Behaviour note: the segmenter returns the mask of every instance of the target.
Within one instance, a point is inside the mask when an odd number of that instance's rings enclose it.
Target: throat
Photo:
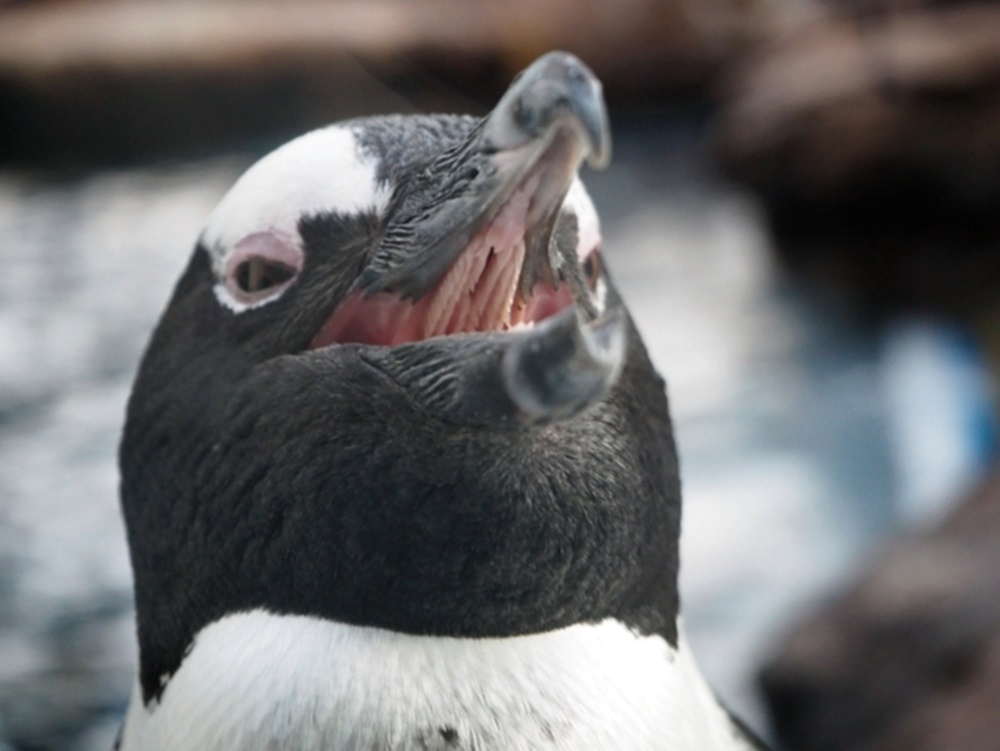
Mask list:
[[[201,630],[181,667],[166,686],[160,701],[144,707],[136,694],[124,727],[122,749],[239,749],[250,751],[276,748],[365,750],[550,748],[711,749],[729,748],[716,742],[729,736],[726,719],[703,684],[683,644],[675,651],[659,636],[640,636],[612,618],[597,624],[579,624],[556,631],[512,638],[480,639],[416,636],[300,616],[277,616],[261,610],[227,616]],[[695,745],[665,744],[670,737],[688,737]]]

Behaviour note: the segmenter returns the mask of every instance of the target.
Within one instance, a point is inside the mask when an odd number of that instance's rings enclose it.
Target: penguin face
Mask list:
[[[121,451],[122,500],[135,576],[143,693],[147,702],[158,695],[200,629],[231,612],[257,608],[417,633],[486,637],[530,633],[611,616],[675,642],[677,545],[679,504],[674,450],[663,387],[600,261],[598,214],[575,174],[584,158],[602,166],[610,156],[607,119],[598,81],[575,57],[553,52],[524,71],[488,117],[396,116],[355,120],[303,136],[261,160],[242,177],[213,212],[146,352],[130,400]]]
[[[241,339],[260,348],[257,359],[341,345],[393,346],[459,334],[503,333],[526,328],[578,307],[583,325],[571,346],[576,371],[573,385],[560,384],[560,393],[533,390],[525,373],[516,373],[517,350],[555,346],[558,335],[541,334],[491,346],[506,351],[504,383],[490,384],[510,393],[482,393],[478,398],[511,402],[505,420],[546,419],[580,409],[611,386],[621,365],[624,341],[623,317],[616,313],[594,323],[605,307],[606,286],[600,275],[598,216],[575,172],[584,157],[601,166],[609,157],[609,131],[599,84],[582,64],[570,57],[553,53],[527,70],[487,118],[378,118],[356,121],[308,134],[279,149],[251,168],[225,197],[208,222],[199,244],[211,265],[214,299],[231,315],[219,325],[237,330]]]

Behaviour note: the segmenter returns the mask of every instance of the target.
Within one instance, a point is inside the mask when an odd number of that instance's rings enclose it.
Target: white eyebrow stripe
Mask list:
[[[582,259],[595,248],[599,246],[601,241],[600,223],[596,209],[580,178],[576,177],[572,183],[564,201],[563,206],[570,209],[576,214],[578,227],[578,253]]]
[[[350,129],[342,126],[332,126],[305,134],[265,156],[246,171],[223,198],[210,216],[201,238],[217,271],[221,269],[226,257],[241,239],[256,232],[271,231],[299,245],[298,223],[302,217],[326,212],[349,213],[384,210],[390,197],[388,187],[378,182],[376,161],[360,147]]]

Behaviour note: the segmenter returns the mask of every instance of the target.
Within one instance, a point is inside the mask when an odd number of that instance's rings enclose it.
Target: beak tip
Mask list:
[[[612,150],[609,130],[605,129],[602,134],[602,139],[592,146],[586,161],[589,166],[595,170],[603,170],[608,167],[611,161]]]
[[[548,53],[537,60],[518,76],[491,114],[487,129],[489,140],[494,148],[501,150],[516,148],[530,141],[540,139],[560,121],[567,117],[575,121],[573,127],[582,143],[586,160],[593,169],[606,168],[611,161],[611,129],[601,83],[594,73],[576,56],[565,52],[557,51]]]
[[[626,357],[627,337],[626,316],[619,310],[613,309],[594,322],[585,323],[576,311],[569,310],[544,322],[512,343],[504,354],[503,369],[505,389],[511,401],[531,422],[547,422],[576,414],[603,397],[616,383],[622,371]]]

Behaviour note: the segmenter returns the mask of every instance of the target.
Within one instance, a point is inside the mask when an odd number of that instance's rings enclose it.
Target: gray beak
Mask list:
[[[617,381],[626,357],[627,315],[619,306],[598,312],[591,297],[578,259],[576,217],[559,210],[583,160],[602,168],[610,159],[610,130],[600,83],[585,65],[570,54],[555,52],[540,58],[517,78],[495,108],[463,142],[443,154],[394,196],[385,235],[357,284],[367,295],[387,290],[415,300],[431,290],[473,238],[528,181],[533,186],[525,226],[525,253],[519,285],[529,291],[540,279],[552,283],[556,275],[571,288],[576,304],[527,330],[454,335],[394,346],[361,348],[360,356],[396,381],[421,407],[444,421],[463,426],[513,427],[571,418],[605,395]]]
[[[566,53],[550,52],[531,65],[512,84],[491,113],[464,141],[445,152],[413,179],[398,187],[388,209],[385,231],[374,254],[355,285],[369,295],[382,291],[398,292],[404,299],[418,299],[436,284],[477,232],[493,219],[504,204],[531,174],[541,176],[525,229],[528,250],[522,286],[526,289],[538,279],[549,279],[576,232],[557,232],[558,211],[583,160],[602,168],[610,160],[610,128],[600,82],[580,60]],[[563,237],[557,249],[549,248],[555,235]]]
[[[610,128],[600,82],[578,58],[564,52],[552,52],[537,60],[517,77],[488,118],[482,135],[489,146],[497,151],[511,151],[535,144],[547,145],[560,131],[573,134],[572,139],[581,156],[585,157],[591,166],[598,169],[606,167],[611,159]],[[572,166],[574,172],[579,163]]]

